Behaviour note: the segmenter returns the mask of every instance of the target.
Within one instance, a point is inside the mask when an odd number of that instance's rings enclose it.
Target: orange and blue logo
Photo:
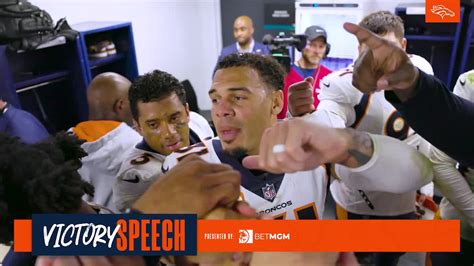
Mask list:
[[[18,250],[16,244],[18,239],[15,234],[15,251],[30,251],[35,255],[55,255],[59,256],[66,255],[140,255],[144,256],[169,255],[197,255],[197,216],[188,214],[176,215],[143,215],[139,214],[119,215],[51,214],[40,214],[32,216],[31,225],[31,250]],[[20,225],[15,224],[15,232],[22,229]]]
[[[460,0],[426,0],[425,5],[425,22],[430,23],[460,23]]]

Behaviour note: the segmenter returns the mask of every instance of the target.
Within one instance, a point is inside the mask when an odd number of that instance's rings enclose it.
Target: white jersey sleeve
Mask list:
[[[430,152],[430,158],[433,163],[434,173],[434,182],[436,186],[444,196],[448,199],[450,203],[466,217],[468,218],[470,224],[474,227],[474,192],[467,181],[456,168],[456,161],[432,145]],[[448,212],[446,213],[442,213],[442,217],[447,218],[451,218],[456,215],[450,215],[449,211],[453,210],[441,209]],[[474,186],[474,181],[472,185]]]
[[[162,164],[165,156],[159,154],[146,152],[135,147],[128,155],[122,164],[121,168],[118,173],[113,188],[113,199],[116,207],[119,211],[123,211],[131,206],[148,188],[155,181],[162,175]]]
[[[319,109],[314,112],[309,114],[304,115],[302,118],[307,121],[329,127],[336,128],[346,128],[345,123],[341,116],[337,115],[334,113],[324,109]]]
[[[431,144],[419,135],[415,133],[408,135],[408,137],[404,141],[404,142],[413,147],[414,147],[420,152],[424,155],[429,158],[429,152]],[[424,186],[419,189],[421,193],[422,194],[431,197],[433,197],[434,193],[434,184],[435,183],[431,182]]]
[[[352,86],[352,67],[329,74],[320,81],[320,92],[318,96],[320,102],[318,106],[318,110],[326,110],[340,116],[344,121],[347,127],[353,124],[355,120],[355,113],[354,108],[360,101],[364,94]]]
[[[359,189],[367,191],[374,191],[394,193],[403,193],[416,190],[433,180],[432,165],[428,159],[414,148],[396,139],[390,137],[378,135],[369,135],[372,139],[374,147],[374,152],[371,159],[363,166],[356,168],[350,168],[340,165],[335,166],[336,173],[347,186],[352,189]],[[397,164],[392,163],[397,160]]]
[[[190,117],[189,128],[195,132],[199,137],[202,141],[203,140],[207,138],[211,138],[214,137],[214,133],[211,128],[208,121],[202,116],[199,114],[191,111],[190,113]]]
[[[334,72],[324,77],[320,82],[320,92],[318,96],[320,102],[317,109],[323,109],[336,114],[344,120],[347,127],[351,126],[356,121],[356,114],[354,107],[360,103],[364,94],[352,85],[353,67]],[[433,75],[433,70],[429,62],[420,56],[411,54],[409,57],[412,63],[425,73]]]
[[[467,99],[471,101],[474,101],[474,70],[471,70],[460,75],[457,81],[453,90],[453,93],[463,98]]]
[[[82,163],[82,167],[78,171],[82,178],[94,186],[94,193],[93,197],[86,195],[82,196],[84,200],[105,206],[115,212],[117,210],[113,201],[113,186],[117,174],[121,166],[123,161],[127,159],[126,155],[142,138],[136,131],[123,122],[120,125],[95,141],[83,143],[81,146],[88,155],[81,159]],[[94,121],[94,122],[101,123],[100,121]]]
[[[353,69],[354,68],[350,67],[345,69],[334,72],[326,76],[320,81],[320,85],[321,91],[318,97],[320,101],[327,100],[327,99],[335,101],[339,103],[344,103],[354,105],[358,104],[363,94],[363,93],[353,87],[352,82],[352,77]]]

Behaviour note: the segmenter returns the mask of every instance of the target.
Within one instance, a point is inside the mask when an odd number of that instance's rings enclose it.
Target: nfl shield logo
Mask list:
[[[276,191],[274,185],[275,184],[268,185],[270,184],[266,184],[266,186],[262,188],[263,194],[265,199],[268,200],[272,200],[274,199],[276,195]]]

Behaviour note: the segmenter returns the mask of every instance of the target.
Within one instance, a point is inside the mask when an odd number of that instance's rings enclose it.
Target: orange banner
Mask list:
[[[425,252],[460,252],[460,223],[456,220],[198,220],[197,245],[198,252],[224,252],[247,251],[302,252],[328,252],[335,251],[346,252],[350,251]],[[32,225],[31,220],[14,220],[14,252],[31,252],[32,246]]]
[[[261,220],[257,221],[245,220],[227,220],[223,221],[213,220],[198,220],[198,251],[203,252],[265,251],[297,251],[301,252],[320,251],[328,252],[333,251],[395,251],[418,252],[428,251],[435,252],[443,251],[448,252],[459,252],[460,246],[460,226],[459,221],[435,220],[318,220]]]

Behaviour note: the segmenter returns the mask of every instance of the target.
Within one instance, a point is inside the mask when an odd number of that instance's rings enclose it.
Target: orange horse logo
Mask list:
[[[455,13],[451,10],[447,8],[443,5],[433,5],[431,11],[433,13],[440,16],[443,20],[445,16],[455,17]]]

